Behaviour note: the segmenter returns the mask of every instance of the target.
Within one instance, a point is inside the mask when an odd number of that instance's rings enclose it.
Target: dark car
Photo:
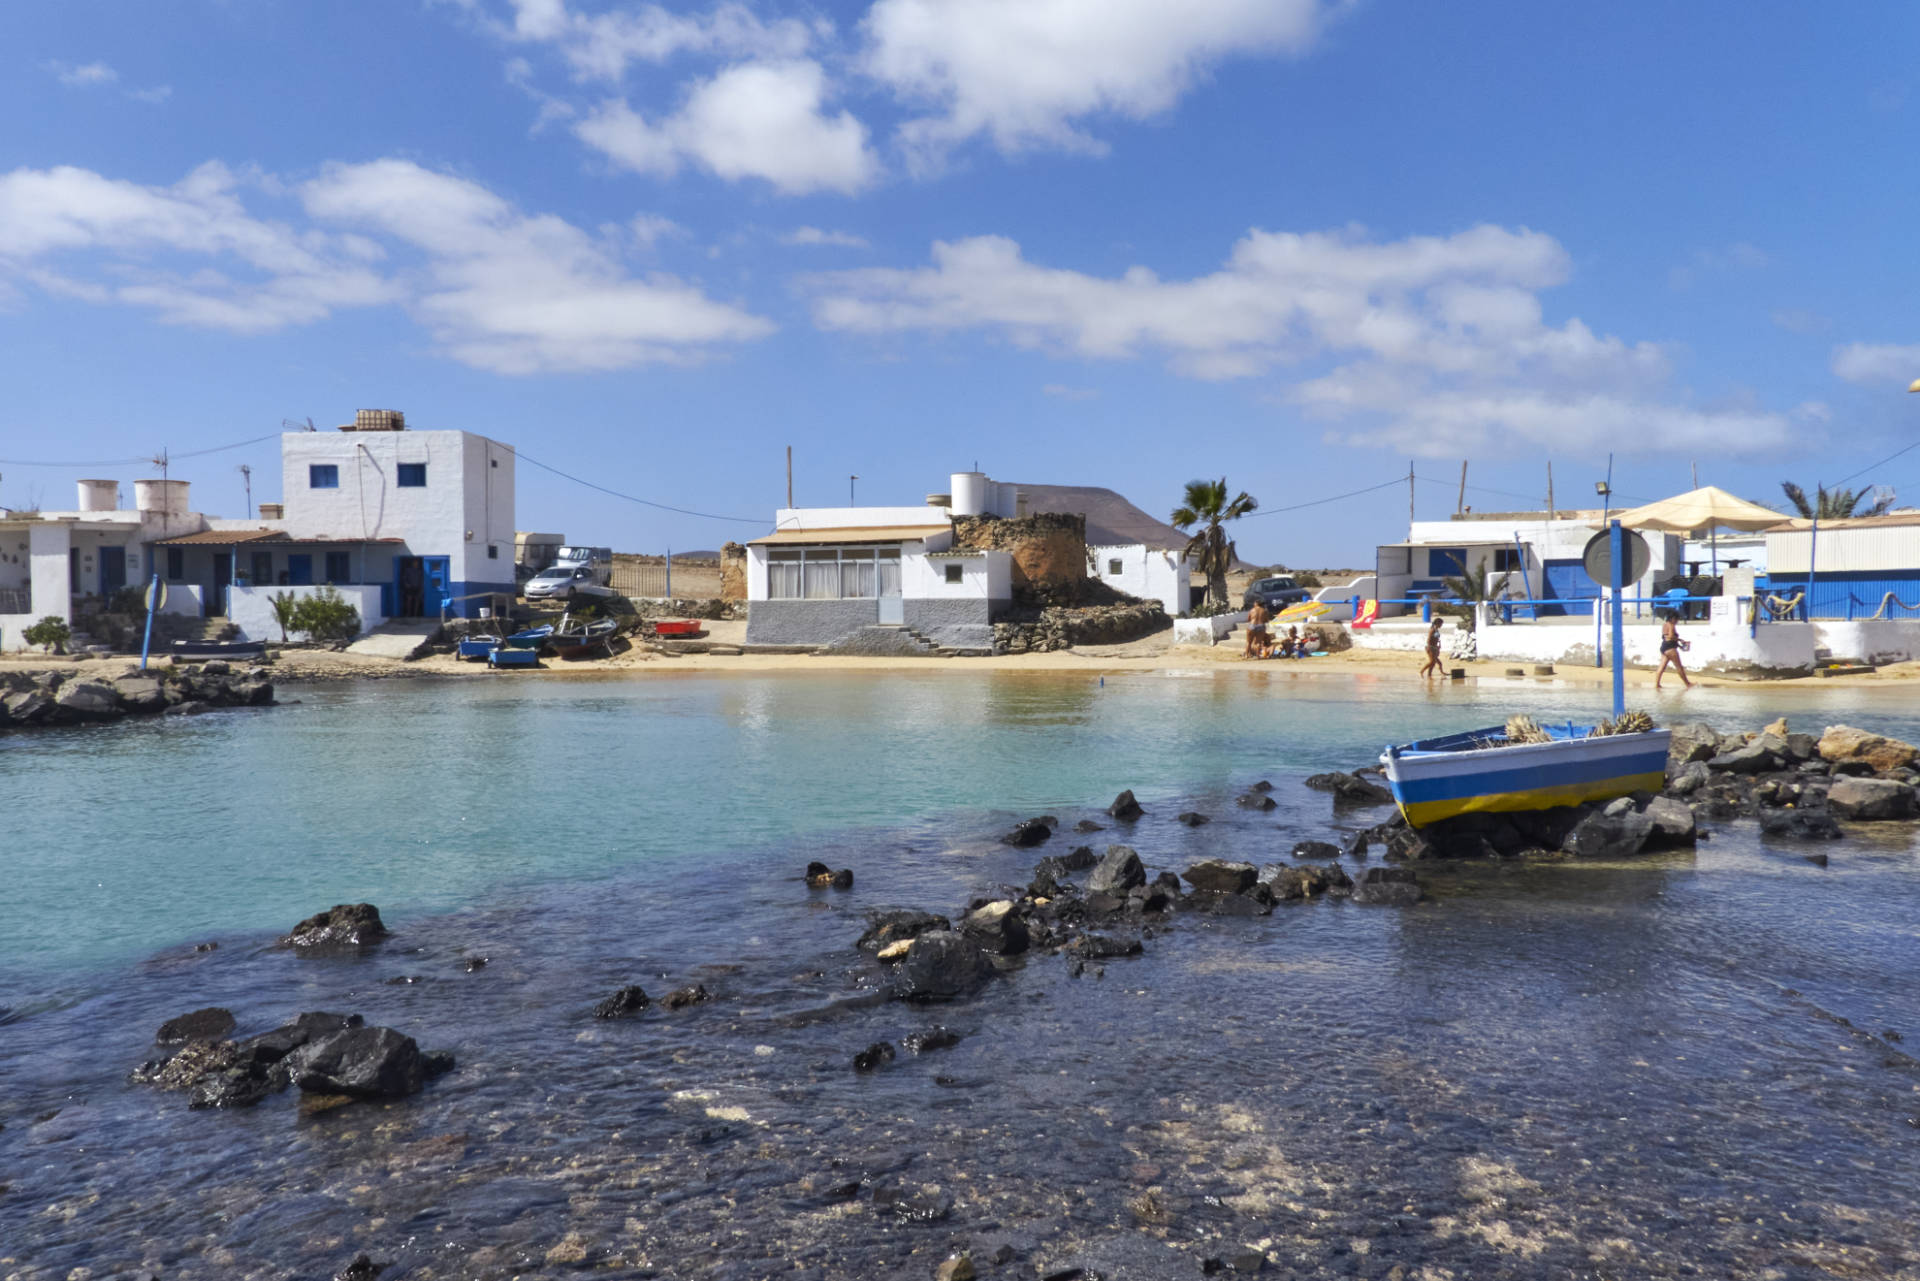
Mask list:
[[[1308,590],[1299,586],[1292,576],[1269,576],[1256,580],[1249,585],[1243,597],[1242,608],[1249,609],[1257,602],[1273,612],[1307,600],[1311,597]]]

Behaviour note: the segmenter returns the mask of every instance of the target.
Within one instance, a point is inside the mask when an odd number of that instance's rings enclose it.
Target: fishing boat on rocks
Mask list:
[[[1646,713],[1632,713],[1594,725],[1536,725],[1529,717],[1515,716],[1505,725],[1469,731],[1388,748],[1380,758],[1393,796],[1409,825],[1419,828],[1464,814],[1540,810],[1606,800],[1640,791],[1659,791],[1664,784],[1671,731],[1655,728]]]

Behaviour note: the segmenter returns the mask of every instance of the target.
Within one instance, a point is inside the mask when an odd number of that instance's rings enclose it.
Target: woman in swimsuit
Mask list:
[[[1440,634],[1444,619],[1436,616],[1432,620],[1426,640],[1426,660],[1419,673],[1424,677],[1440,674],[1441,668],[1441,651]]]
[[[1675,612],[1669,611],[1664,617],[1661,645],[1661,662],[1656,675],[1655,690],[1661,689],[1661,680],[1670,665],[1678,672],[1686,688],[1691,688],[1691,683],[1680,655],[1687,643],[1679,637]]]

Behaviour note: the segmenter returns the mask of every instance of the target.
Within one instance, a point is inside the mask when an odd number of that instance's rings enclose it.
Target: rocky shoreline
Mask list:
[[[105,679],[58,670],[0,672],[0,730],[111,722],[131,717],[158,715],[193,715],[225,707],[266,706],[274,703],[274,687],[265,668],[253,666],[237,672],[223,659],[194,664],[169,663],[153,665],[145,675],[132,664],[119,677]]]

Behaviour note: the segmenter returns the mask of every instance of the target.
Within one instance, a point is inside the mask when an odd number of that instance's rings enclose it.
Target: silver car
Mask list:
[[[522,593],[528,601],[562,599],[576,593],[596,596],[608,594],[608,590],[597,582],[594,570],[585,565],[556,565],[540,572],[526,583]]]

